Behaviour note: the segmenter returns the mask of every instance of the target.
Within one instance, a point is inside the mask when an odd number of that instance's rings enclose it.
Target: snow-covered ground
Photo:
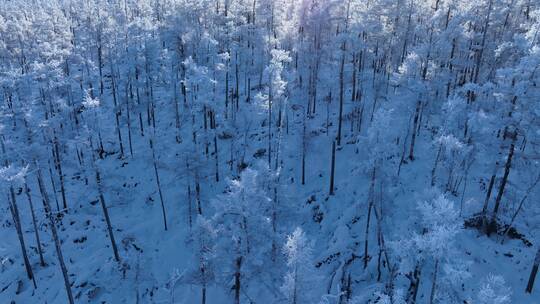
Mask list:
[[[524,292],[540,241],[540,188],[534,183],[538,172],[538,116],[534,62],[540,64],[537,39],[517,24],[521,19],[540,29],[540,10],[531,18],[508,13],[516,30],[515,45],[504,34],[506,26],[487,19],[500,46],[487,45],[480,80],[465,84],[456,79],[470,77],[482,31],[461,33],[456,57],[445,54],[452,28],[466,28],[469,20],[485,20],[470,13],[488,9],[464,1],[440,3],[454,19],[450,23],[437,8],[432,20],[427,1],[410,1],[417,28],[401,33],[407,14],[397,6],[395,13],[381,0],[371,5],[352,0],[352,8],[339,1],[310,2],[309,16],[301,14],[309,2],[277,1],[252,6],[262,21],[252,24],[250,5],[235,0],[230,12],[223,13],[225,2],[216,0],[216,13],[202,13],[210,2],[179,1],[173,9],[139,5],[123,29],[123,9],[116,12],[119,24],[102,25],[126,34],[109,39],[102,71],[96,67],[97,54],[92,43],[70,51],[83,55],[45,61],[55,69],[37,64],[28,80],[25,72],[9,78],[18,57],[7,51],[0,54],[2,105],[2,160],[0,214],[0,303],[68,303],[63,278],[36,176],[40,166],[51,205],[75,303],[235,303],[235,292],[240,289],[237,303],[406,304],[436,303],[491,304],[540,304],[540,285],[530,293]],[[497,196],[501,203],[497,223],[515,228],[503,237],[504,226],[489,236],[473,220],[481,213],[494,167],[496,178],[486,212],[490,216]],[[36,286],[28,279],[10,204],[10,186],[14,189],[26,247]],[[20,177],[13,179],[13,170],[24,170],[35,211],[45,265],[41,265],[29,203]],[[115,260],[95,176],[99,170],[103,195],[121,260]],[[96,40],[79,22],[70,32],[80,43]],[[46,80],[48,72],[68,78],[57,87],[33,83]],[[61,158],[67,209],[63,209],[58,166],[54,157]],[[342,135],[335,151],[335,166],[332,171],[332,149],[337,137],[340,118]],[[499,56],[512,47],[524,61]],[[503,1],[496,1],[497,18],[503,20]],[[7,31],[0,11],[0,34],[9,37]],[[0,36],[0,51],[13,40]],[[414,36],[408,49],[397,42]],[[331,172],[335,171],[334,193],[330,193]],[[352,101],[353,87],[361,91],[361,97]],[[514,127],[520,130],[512,141],[507,136]],[[342,85],[344,98],[341,117],[339,93]],[[363,34],[341,35],[342,28]],[[507,168],[509,146],[512,152],[516,154]],[[375,11],[385,16],[377,20],[369,18]],[[121,156],[117,131],[122,136],[123,152]],[[509,86],[504,73],[514,73]],[[63,60],[70,74],[58,68]],[[305,184],[302,180],[303,155],[305,163]],[[417,288],[416,302],[409,293]],[[58,52],[44,51],[52,59]],[[61,13],[52,24],[61,24]],[[423,32],[435,32],[436,40]],[[364,56],[372,62],[356,62]],[[396,31],[388,32],[393,21]]]

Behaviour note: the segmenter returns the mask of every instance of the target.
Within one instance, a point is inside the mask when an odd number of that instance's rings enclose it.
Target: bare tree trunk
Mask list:
[[[484,52],[487,35],[490,20],[493,1],[494,0],[489,0],[488,9],[488,10],[483,30],[482,40],[480,48],[476,57],[475,68],[476,69],[473,71],[474,77],[473,83],[477,83],[481,65],[482,63],[483,52]]]
[[[302,143],[302,154],[301,183],[303,185],[305,185],[305,179],[306,159],[307,148],[306,127],[307,122],[306,117],[306,111],[303,111],[303,124]]]
[[[93,164],[95,172],[95,176],[97,187],[98,185],[99,198],[103,212],[107,227],[108,233],[110,238],[111,244],[113,251],[114,257],[117,262],[121,262],[120,258],[115,240],[115,239],[111,222],[106,204],[102,187],[101,178],[100,173],[95,162],[94,156],[92,152]]]
[[[41,245],[38,226],[37,223],[34,207],[33,203],[31,198],[30,191],[27,184],[26,178],[25,176],[24,182],[25,180],[24,188],[25,186],[24,190],[28,200],[31,212],[33,225],[34,229],[37,246],[38,251],[40,258],[40,264],[42,267],[46,266],[43,255],[43,251]]]
[[[54,149],[56,157],[55,159],[56,161],[56,168],[58,171],[59,176],[60,180],[60,188],[62,197],[63,207],[67,212],[67,203],[65,191],[64,175],[63,173],[61,160],[59,150],[59,146],[57,137],[55,135],[54,140]]]
[[[370,225],[371,216],[372,208],[374,208],[374,192],[375,182],[376,172],[376,168],[374,165],[372,172],[371,182],[370,186],[369,195],[368,210],[367,217],[365,234],[364,251],[364,269],[366,269],[369,261],[370,259],[368,252],[369,231]]]
[[[23,232],[20,219],[19,212],[17,204],[14,190],[12,185],[10,185],[10,192],[11,198],[8,194],[7,200],[17,234],[20,245],[24,263],[28,278],[33,281],[34,288],[37,288],[32,268],[28,258]],[[0,139],[1,150],[4,156],[4,166],[7,167],[9,166],[9,162],[4,142],[4,138],[1,134]]]
[[[157,186],[161,204],[165,231],[169,230],[168,229],[167,224],[166,212],[162,193],[161,185],[157,168],[157,164],[155,154],[155,152],[152,139],[149,140],[149,141],[152,152],[153,163],[154,171],[155,173]]]
[[[203,284],[201,290],[202,297],[201,304],[206,304],[206,288],[207,290],[206,283],[206,278],[205,269],[204,265],[202,265],[200,271],[201,269],[201,274],[203,278]]]
[[[357,88],[356,90],[357,82],[357,61],[358,63],[357,54],[355,53],[353,53],[353,61],[352,59],[353,67],[353,73],[351,77],[352,83],[351,101],[355,101],[356,99],[356,94]]]
[[[540,248],[539,248],[536,254],[535,261],[534,259],[533,265],[526,289],[526,293],[532,293],[533,288],[535,280],[538,270],[540,263]]]
[[[181,143],[180,130],[180,119],[179,104],[179,100],[177,92],[177,83],[179,82],[178,77],[178,71],[174,71],[175,75],[173,86],[174,103],[175,119],[176,134],[175,138],[177,143]]]
[[[104,91],[103,72],[103,59],[102,42],[101,31],[102,30],[98,29],[97,37],[97,41],[98,61],[98,67],[100,82],[100,96],[103,95]]]
[[[369,261],[370,259],[368,252],[369,231],[371,215],[372,208],[373,206],[372,199],[370,199],[370,201],[368,205],[368,212],[367,217],[365,234],[364,249],[364,258],[363,256],[364,264],[364,269],[366,269]]]
[[[131,86],[131,84],[127,84],[126,86],[126,90],[125,94],[126,94],[125,100],[126,104],[127,126],[128,132],[128,139],[130,154],[132,158],[133,156],[133,147],[132,143],[131,124],[131,119],[129,103],[130,103],[130,98],[128,92],[128,88],[132,87]]]
[[[437,259],[436,259],[435,263],[431,290],[429,304],[433,304],[435,299],[436,289],[436,284],[438,269],[439,264],[439,260]]]
[[[500,205],[501,200],[503,195],[510,171],[512,158],[514,153],[514,143],[511,143],[508,157],[505,166],[505,171],[500,185],[495,204],[493,211],[491,222],[488,228],[487,232],[488,236],[497,230],[497,215]]]
[[[341,145],[342,129],[342,121],[344,97],[344,68],[345,54],[344,56],[345,48],[345,43],[343,46],[343,52],[340,65],[340,70],[339,77],[340,85],[339,83],[340,88],[339,97],[339,113],[338,124],[337,143],[339,147]]]
[[[68,272],[64,262],[63,255],[61,249],[61,244],[57,233],[55,220],[50,207],[48,194],[46,192],[42,178],[41,170],[38,165],[37,175],[38,183],[41,194],[45,212],[49,220],[51,230],[53,238],[60,267],[63,275],[65,287],[67,294],[69,303],[74,304],[74,301],[69,280]]]
[[[240,304],[240,300],[241,280],[241,273],[242,257],[240,256],[236,258],[236,271],[234,275],[235,280],[234,289],[235,293],[234,302],[236,304]]]
[[[272,112],[273,100],[272,87],[271,83],[269,88],[268,107],[268,166],[271,167],[271,162],[272,142]]]
[[[410,120],[408,124],[407,132],[403,139],[402,151],[400,161],[398,166],[397,175],[398,177],[400,174],[402,165],[405,163],[406,153],[406,147],[407,139],[409,135],[411,127]]]
[[[121,160],[124,156],[124,148],[121,131],[120,128],[120,124],[119,119],[121,115],[121,109],[118,105],[117,96],[117,92],[115,76],[114,71],[112,65],[112,61],[110,61],[111,84],[111,86],[114,105],[114,106],[116,130],[119,143],[120,153]]]
[[[431,172],[431,186],[434,186],[435,184],[435,176],[438,165],[440,158],[441,153],[443,145],[442,142],[439,146],[435,161],[433,168]]]
[[[294,282],[293,295],[292,304],[297,304],[297,300],[298,284],[298,274],[297,265],[295,265],[294,278]]]
[[[485,219],[485,217],[488,207],[489,201],[491,196],[493,187],[496,177],[496,170],[495,170],[490,179],[490,180],[487,191],[486,196],[483,207],[482,211],[482,215]]]
[[[218,152],[217,141],[217,137],[218,136],[214,135],[214,145],[215,163],[215,176],[216,182],[219,182],[219,169]]]
[[[225,80],[225,119],[229,118],[228,117],[229,98],[229,71],[230,59],[227,59],[226,71]]]
[[[8,196],[8,201],[14,224],[18,237],[21,249],[21,251],[28,278],[33,282],[34,288],[37,288],[33,272],[28,256],[27,252],[23,233],[18,209],[17,205],[14,191],[12,185],[10,188],[11,200]]]
[[[521,200],[517,209],[513,215],[507,227],[503,233],[502,238],[501,244],[503,244],[507,234],[511,228],[517,216],[521,210],[523,206],[524,203],[528,197],[528,196],[540,181],[540,176],[539,174],[535,181],[527,190],[524,196]]]
[[[416,137],[417,133],[417,129],[419,121],[419,115],[421,106],[421,102],[419,99],[416,106],[415,113],[413,123],[414,123],[412,131],[413,131],[411,138],[411,142],[408,159],[409,158],[412,162],[414,159],[414,150]]]
[[[410,280],[410,284],[407,292],[406,301],[409,304],[416,304],[416,300],[419,288],[420,281],[421,275],[421,270],[419,264],[417,264],[414,271],[405,275]]]
[[[196,172],[195,177],[195,187],[197,206],[197,210],[199,215],[202,215],[202,207],[200,195],[201,192],[200,189],[199,175],[198,172]]]
[[[53,171],[52,170],[50,162],[49,163],[49,173],[51,184],[53,191],[53,195],[55,199],[55,202],[57,207],[57,211],[60,211],[59,203],[57,194],[56,185],[54,181]]]
[[[332,146],[331,169],[330,178],[330,184],[329,195],[334,195],[334,187],[335,169],[335,157],[336,143],[337,142],[333,141]]]

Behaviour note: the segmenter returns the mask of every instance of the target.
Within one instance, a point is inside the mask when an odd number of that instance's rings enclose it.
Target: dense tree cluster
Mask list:
[[[88,196],[97,201],[103,226],[98,228],[123,279],[139,280],[139,262],[131,247],[137,248],[118,219],[134,205],[138,195],[118,197],[118,187],[131,181],[122,168],[129,168],[153,195],[146,201],[159,216],[152,225],[170,236],[186,231],[185,246],[191,257],[190,266],[171,283],[194,286],[201,290],[191,302],[214,303],[210,289],[222,290],[225,303],[322,303],[508,303],[513,296],[504,279],[496,274],[486,276],[478,288],[470,288],[471,270],[458,241],[468,231],[498,243],[518,237],[530,246],[528,232],[517,232],[539,226],[540,212],[529,201],[540,196],[537,186],[540,179],[540,4],[530,0],[97,0],[7,0],[0,3],[0,108],[1,170],[3,227],[18,237],[16,264],[39,292],[39,277],[52,263],[62,277],[70,304],[78,301],[75,273],[70,273],[70,256],[63,253],[70,220],[81,216]],[[131,303],[153,302],[151,294],[137,291]],[[540,258],[536,259],[527,290],[531,294]],[[15,287],[0,286],[0,293],[15,293]],[[171,193],[180,187],[185,195],[171,199]],[[122,211],[110,212],[112,203],[124,206]]]

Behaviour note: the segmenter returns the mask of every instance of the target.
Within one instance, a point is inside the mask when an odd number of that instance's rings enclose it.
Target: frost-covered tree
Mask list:
[[[511,299],[510,297],[512,293],[510,289],[506,286],[506,282],[502,276],[490,274],[482,281],[480,288],[476,297],[478,303],[485,304],[491,303],[496,304],[504,304],[511,303]]]
[[[234,303],[240,303],[243,293],[247,293],[251,283],[257,281],[259,273],[269,271],[271,269],[264,269],[266,262],[271,258],[273,233],[271,225],[272,221],[270,205],[272,201],[266,193],[266,189],[261,187],[260,176],[258,172],[248,168],[242,172],[239,179],[229,181],[229,191],[213,201],[213,206],[215,210],[212,220],[216,233],[221,236],[216,242],[216,256],[219,261],[213,262],[219,266],[221,283],[234,290]],[[233,283],[231,288],[231,279]]]
[[[428,269],[432,270],[431,278],[424,278],[431,284],[429,300],[433,304],[435,299],[455,296],[451,288],[458,288],[455,284],[468,277],[468,273],[458,266],[464,263],[456,256],[454,242],[461,229],[458,216],[459,212],[452,201],[441,194],[429,200],[419,202],[417,207],[420,224],[417,228],[420,232],[415,232],[410,239],[393,243],[395,253],[401,258],[401,271],[405,273],[410,281],[409,289],[406,297],[408,301],[416,301],[418,289],[422,275]],[[443,281],[445,288],[437,288]]]
[[[207,302],[207,291],[210,285],[215,282],[216,266],[213,262],[216,260],[216,252],[215,243],[217,236],[216,232],[213,227],[211,221],[206,219],[199,215],[196,220],[192,235],[193,248],[196,250],[194,255],[193,264],[194,265],[187,275],[186,281],[201,286],[201,303],[204,304]]]
[[[317,293],[314,288],[318,283],[318,276],[315,271],[313,263],[313,243],[307,237],[301,228],[296,228],[293,233],[289,235],[282,251],[286,255],[288,271],[285,276],[281,291],[289,303],[293,304],[313,302],[317,297]]]

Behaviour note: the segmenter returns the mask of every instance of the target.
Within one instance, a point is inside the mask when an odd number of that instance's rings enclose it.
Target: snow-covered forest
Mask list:
[[[534,286],[540,255],[540,2],[533,0],[0,0],[0,303],[142,303],[437,304],[540,304],[540,286]]]

